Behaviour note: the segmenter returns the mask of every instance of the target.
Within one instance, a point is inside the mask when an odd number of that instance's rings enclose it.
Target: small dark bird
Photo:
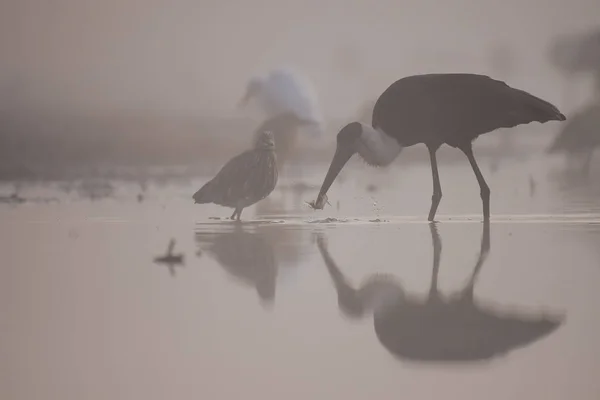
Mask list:
[[[542,123],[554,120],[562,121],[567,118],[553,105],[524,91],[510,87],[505,83],[483,75],[471,74],[426,74],[406,77],[397,81],[387,88],[378,99],[373,110],[371,126],[354,121],[341,129],[337,136],[337,148],[316,201],[310,205],[321,210],[326,202],[326,194],[336,177],[353,154],[357,153],[371,166],[387,166],[395,160],[403,148],[422,143],[426,145],[429,151],[433,181],[433,194],[428,220],[433,221],[442,196],[436,157],[436,152],[443,143],[459,149],[467,156],[480,187],[484,220],[489,221],[489,202],[490,190],[473,156],[472,143],[479,135],[501,128],[507,128],[536,121]]]
[[[246,151],[233,158],[220,170],[216,176],[192,196],[196,204],[214,203],[222,206],[234,208],[234,211],[230,218],[240,220],[242,211],[246,207],[250,206],[267,197],[275,188],[278,177],[278,172],[276,161],[274,138],[271,131],[262,131],[256,139],[254,148]]]
[[[175,276],[175,265],[182,265],[184,256],[183,254],[178,254],[176,255],[172,253],[175,245],[175,240],[171,239],[168,247],[166,255],[157,257],[154,259],[154,263],[165,264],[168,266],[171,276]]]

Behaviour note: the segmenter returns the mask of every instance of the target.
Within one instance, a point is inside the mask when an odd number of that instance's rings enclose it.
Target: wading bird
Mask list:
[[[269,131],[263,131],[256,139],[254,148],[246,151],[231,159],[217,174],[212,180],[208,182],[192,196],[196,204],[214,203],[222,206],[234,208],[234,211],[230,218],[240,220],[242,211],[246,207],[250,206],[267,197],[274,189],[277,183],[278,175],[273,134]]]
[[[244,106],[252,99],[256,100],[261,110],[265,113],[267,118],[272,118],[280,114],[293,113],[299,120],[310,121],[314,126],[312,133],[321,133],[323,120],[320,109],[317,93],[309,79],[295,71],[287,69],[275,69],[265,76],[254,77],[248,82],[245,93],[238,106]]]
[[[299,132],[309,133],[315,138],[322,135],[324,128],[317,93],[311,81],[305,76],[294,70],[282,68],[273,70],[264,76],[253,77],[247,84],[245,93],[238,106],[244,106],[252,99],[266,117],[267,121],[265,124],[276,124],[277,126],[270,130],[274,133],[280,171],[287,162],[292,151],[296,144]]]
[[[433,194],[428,220],[433,221],[442,196],[437,165],[436,152],[443,143],[459,149],[466,155],[474,172],[480,187],[484,220],[489,220],[489,202],[490,190],[473,156],[472,143],[479,135],[501,128],[507,128],[536,121],[542,123],[553,120],[563,121],[567,118],[553,105],[524,91],[510,87],[505,83],[483,75],[471,74],[427,74],[402,78],[388,87],[378,99],[373,110],[372,127],[355,121],[340,129],[337,138],[337,147],[316,201],[310,205],[321,210],[325,205],[327,191],[343,167],[353,154],[357,153],[369,164],[375,166],[386,166],[392,163],[404,147],[422,143],[426,145],[429,151],[433,181]]]

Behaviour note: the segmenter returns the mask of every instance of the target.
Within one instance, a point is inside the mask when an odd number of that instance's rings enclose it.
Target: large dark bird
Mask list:
[[[467,157],[475,174],[481,190],[484,220],[489,220],[489,201],[490,191],[473,156],[472,143],[479,135],[501,128],[507,128],[536,121],[542,123],[553,120],[564,121],[565,117],[555,106],[522,90],[512,88],[503,82],[495,80],[487,76],[472,74],[426,74],[407,77],[399,80],[386,89],[378,99],[373,110],[371,126],[353,121],[338,132],[336,151],[316,201],[312,207],[322,209],[326,201],[326,193],[340,171],[353,154],[357,153],[369,164],[375,166],[387,166],[396,158],[403,148],[420,143],[425,144],[429,150],[433,180],[433,197],[428,219],[433,220],[442,195],[437,166],[436,152],[443,143],[461,149]]]
[[[194,203],[201,204],[212,203],[235,209],[230,218],[240,220],[242,211],[246,207],[250,206],[267,197],[274,189],[277,183],[278,175],[273,134],[269,131],[262,131],[256,139],[254,148],[246,151],[233,158],[220,170],[216,176],[193,195]]]

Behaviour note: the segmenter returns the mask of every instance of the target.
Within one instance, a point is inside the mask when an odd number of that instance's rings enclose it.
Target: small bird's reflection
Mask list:
[[[228,272],[245,283],[255,288],[263,305],[270,305],[274,303],[276,288],[276,281],[278,269],[272,246],[263,234],[247,230],[242,226],[237,225],[231,232],[212,233],[196,232],[196,241],[203,251],[211,254],[218,263]]]
[[[449,299],[441,298],[437,288],[437,283],[442,244],[435,224],[430,224],[434,254],[432,279],[428,297],[424,299],[405,292],[401,284],[394,276],[379,274],[371,275],[359,289],[354,289],[336,265],[328,251],[325,240],[322,236],[317,239],[317,244],[337,291],[339,307],[344,314],[352,318],[361,318],[373,312],[375,332],[382,345],[396,357],[407,360],[434,362],[459,362],[486,361],[532,343],[551,333],[562,324],[562,318],[557,316],[535,315],[505,311],[475,301],[473,295],[475,282],[490,249],[489,223],[485,223],[483,230],[480,253],[473,272],[467,285],[459,296]]]
[[[283,264],[297,265],[303,255],[299,250],[302,246],[303,238],[295,236],[290,237],[295,231],[274,226],[247,226],[242,224],[236,226],[231,230],[223,232],[196,232],[196,241],[200,249],[199,254],[208,253],[231,275],[248,285],[254,287],[263,306],[272,306],[275,300],[276,288],[279,269]]]
[[[163,256],[155,257],[154,262],[158,264],[163,264],[167,266],[169,270],[171,276],[174,277],[176,272],[175,269],[176,266],[183,266],[184,254],[173,254],[175,244],[175,240],[171,239],[167,249],[167,253]]]

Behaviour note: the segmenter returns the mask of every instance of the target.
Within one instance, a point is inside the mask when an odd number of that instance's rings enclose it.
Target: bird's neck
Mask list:
[[[398,141],[381,130],[377,129],[365,124],[362,124],[362,133],[359,140],[357,151],[362,158],[370,165],[377,166],[386,166],[392,163],[394,159],[398,156],[402,149]]]
[[[392,277],[385,274],[374,274],[362,285],[358,292],[366,309],[375,312],[384,312],[392,307],[396,307],[402,304],[405,298],[405,294],[401,285]]]

